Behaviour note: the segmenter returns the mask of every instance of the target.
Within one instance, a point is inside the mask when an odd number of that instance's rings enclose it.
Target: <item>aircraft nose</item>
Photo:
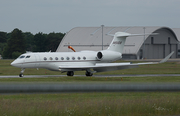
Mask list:
[[[15,67],[21,67],[22,64],[18,63],[16,60],[12,62],[11,65]]]
[[[10,64],[13,66],[15,65],[14,61]]]

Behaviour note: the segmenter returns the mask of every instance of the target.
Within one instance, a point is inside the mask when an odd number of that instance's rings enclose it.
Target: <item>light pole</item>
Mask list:
[[[143,27],[144,31],[144,37],[143,50],[143,59],[145,59],[145,29],[147,28]]]
[[[102,29],[102,51],[103,49],[103,29],[104,25],[101,25]]]

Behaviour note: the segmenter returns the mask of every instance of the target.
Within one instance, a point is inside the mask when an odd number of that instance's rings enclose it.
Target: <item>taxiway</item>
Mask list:
[[[94,75],[91,77],[151,77],[162,76],[160,77],[167,76],[180,76],[180,74],[140,74],[138,75]],[[24,77],[20,77],[17,75],[3,75],[5,76],[0,76],[0,78],[40,78],[55,77],[63,77],[67,75],[24,75]],[[84,75],[74,75],[74,77],[82,77],[86,75]]]

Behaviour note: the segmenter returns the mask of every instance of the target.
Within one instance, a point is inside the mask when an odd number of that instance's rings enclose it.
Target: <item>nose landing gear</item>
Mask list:
[[[23,77],[24,75],[23,74],[25,70],[26,69],[22,68],[20,73],[19,76],[19,77]]]

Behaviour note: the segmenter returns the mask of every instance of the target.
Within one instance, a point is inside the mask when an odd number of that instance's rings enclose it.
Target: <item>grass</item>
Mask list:
[[[140,93],[124,92],[122,93],[75,93],[53,94],[35,94],[5,95],[0,95],[0,115],[6,115],[21,116],[26,115],[26,116],[30,115],[37,116],[41,115],[46,116],[60,116],[58,115],[65,116],[82,116],[80,115],[87,116],[110,116],[108,115],[115,116],[119,115],[128,116],[142,116],[147,115],[151,116],[158,115],[180,115],[180,97],[179,92],[173,93],[167,93],[161,92],[163,93],[153,92],[148,93],[142,92]]]
[[[45,94],[20,94],[0,95],[0,115],[5,116],[25,116],[37,116],[41,115],[46,116],[77,116],[81,115],[86,116],[115,116],[119,115],[128,116],[143,116],[166,115],[180,115],[180,92],[126,92],[104,93],[93,93],[67,93]],[[110,77],[106,78],[96,77],[69,77],[65,76],[63,77],[58,77],[36,78],[0,78],[0,84],[6,82],[17,83],[15,82],[24,83],[35,83],[42,83],[53,82],[60,83],[83,82],[90,82],[94,83],[101,82],[99,83],[109,82],[107,83],[115,82],[120,84],[123,83],[130,83],[134,82],[141,83],[152,83],[156,82],[160,83],[175,82],[180,82],[180,77],[122,77]],[[145,65],[138,68],[122,70],[100,73],[95,73],[98,74],[108,75],[117,74],[180,74],[180,64],[177,62],[168,62],[163,64],[153,65]],[[18,75],[21,69],[10,66],[11,60],[0,60],[0,75]],[[24,74],[27,75],[45,75],[43,74],[52,75],[61,75],[61,72],[56,72],[50,71],[43,69],[35,70],[37,69],[27,69]],[[82,71],[74,73],[84,75],[85,72]]]

